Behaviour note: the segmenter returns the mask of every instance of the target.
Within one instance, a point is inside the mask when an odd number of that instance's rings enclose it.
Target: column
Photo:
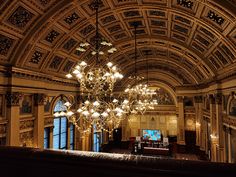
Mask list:
[[[8,118],[7,131],[7,143],[5,143],[9,146],[18,146],[20,145],[19,138],[19,134],[20,132],[19,127],[20,111],[19,100],[21,99],[22,95],[18,92],[7,92],[6,95],[6,106],[7,104],[6,113],[6,117]]]
[[[67,121],[68,122],[67,125],[67,149],[68,149],[72,148],[70,146],[70,133],[71,135],[70,129],[70,125],[71,123]]]
[[[211,160],[212,162],[216,162],[217,160],[217,156],[218,142],[216,128],[216,112],[215,99],[214,95],[210,95],[210,117],[211,133],[210,137],[211,135]]]
[[[182,96],[178,96],[177,98],[178,102],[178,113],[177,126],[178,130],[177,139],[177,144],[181,145],[185,145],[185,130],[184,115],[184,109],[183,98]]]
[[[128,118],[125,118],[122,122],[122,141],[126,141],[130,139],[129,138],[127,135],[128,125]]]
[[[201,133],[200,136],[201,136],[200,141],[200,150],[204,152],[205,152],[205,154],[209,153],[207,151],[207,145],[208,141],[207,136],[207,120],[206,120],[203,118],[202,117],[200,128]]]
[[[218,138],[217,137],[218,143],[218,153],[217,151],[218,160],[216,161],[220,162],[224,162],[225,161],[224,150],[224,141],[223,124],[223,120],[222,109],[223,111],[222,106],[223,108],[222,101],[222,95],[221,93],[217,93],[215,96],[216,108],[216,134]]]
[[[232,149],[231,140],[231,128],[229,128],[228,131],[228,143],[227,141],[228,145],[228,162],[231,163],[232,163],[232,152],[231,147]]]
[[[52,149],[53,147],[53,127],[50,127],[49,141],[49,148]]]
[[[196,125],[196,146],[200,147],[202,139],[201,137],[202,121],[203,117],[202,108],[202,96],[196,96],[194,97],[195,105],[195,109]]]
[[[34,108],[35,112],[34,129],[34,147],[39,148],[44,148],[44,101],[46,96],[43,94],[34,94]]]

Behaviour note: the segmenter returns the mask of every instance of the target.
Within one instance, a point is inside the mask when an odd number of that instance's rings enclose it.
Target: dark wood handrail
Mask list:
[[[46,177],[48,176],[53,177],[108,177],[181,177],[230,177],[236,176],[236,164],[216,163],[197,161],[192,161],[168,159],[164,159],[135,155],[112,154],[106,153],[98,153],[78,151],[62,151],[44,150],[32,148],[8,147],[0,147],[0,176],[3,177],[17,176]]]

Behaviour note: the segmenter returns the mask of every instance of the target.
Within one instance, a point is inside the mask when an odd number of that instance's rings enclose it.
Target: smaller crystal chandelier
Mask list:
[[[107,63],[106,66],[101,66],[100,63],[100,57],[105,55],[105,52],[100,49],[103,48],[110,48],[106,51],[109,55],[117,51],[118,50],[114,47],[113,47],[111,43],[101,39],[100,34],[99,36],[98,19],[98,10],[102,3],[101,0],[94,0],[94,1],[91,5],[91,7],[95,9],[96,13],[96,25],[95,44],[95,48],[89,43],[87,42],[79,44],[81,45],[76,49],[81,52],[85,52],[89,45],[92,50],[91,54],[94,55],[96,59],[96,63],[95,67],[89,66],[84,60],[79,63],[72,69],[70,73],[66,75],[67,78],[71,78],[75,76],[80,84],[80,88],[82,92],[90,93],[94,95],[105,95],[112,92],[116,81],[123,78],[123,75],[120,73],[118,68],[110,62]]]
[[[144,112],[148,109],[154,109],[154,105],[158,103],[154,100],[152,100],[153,95],[155,95],[156,94],[154,90],[153,90],[148,87],[148,83],[146,84],[138,84],[137,82],[142,79],[144,78],[142,77],[138,77],[137,74],[137,39],[136,35],[138,24],[136,23],[133,24],[135,31],[134,29],[135,37],[135,56],[134,54],[135,62],[135,76],[129,78],[136,80],[135,81],[135,85],[132,87],[128,86],[123,93],[127,95],[127,99],[122,103],[123,110],[124,108],[128,113],[135,114],[139,113],[144,114]]]

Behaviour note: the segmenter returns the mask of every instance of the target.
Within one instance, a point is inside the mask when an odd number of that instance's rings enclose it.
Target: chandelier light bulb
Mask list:
[[[75,49],[81,52],[85,52],[87,50],[83,49],[85,48],[79,47]]]
[[[96,51],[92,51],[91,53],[92,55],[96,55]]]
[[[67,74],[66,77],[70,79],[70,78],[74,77],[70,74]]]
[[[70,107],[71,105],[71,103],[70,102],[66,102],[64,105],[67,107]]]
[[[106,72],[104,76],[107,77],[109,77],[111,74],[110,73]]]
[[[95,106],[99,106],[101,104],[97,101],[96,101],[92,104]]]
[[[104,55],[104,52],[102,51],[99,52],[100,55]]]
[[[73,71],[73,74],[77,74],[81,72],[80,71],[76,69]]]
[[[120,78],[120,73],[116,72],[114,75],[115,78]]]
[[[54,113],[54,117],[59,117],[60,116],[59,112],[55,112],[57,113]]]
[[[89,105],[90,103],[87,99],[85,102],[86,105]]]
[[[80,64],[80,66],[87,66],[87,63],[84,61],[83,60]]]
[[[66,115],[67,114],[63,111],[62,110],[59,114],[61,117]]]
[[[89,112],[88,111],[84,111],[81,113],[85,116],[88,116],[89,114]]]
[[[107,65],[108,67],[112,67],[114,65],[110,62],[108,62]]]
[[[84,78],[82,77],[84,76],[80,73],[79,73],[75,75],[77,76],[76,77],[80,79]]]
[[[77,70],[81,70],[81,67],[78,65],[77,65],[75,67]]]
[[[108,118],[108,113],[107,112],[103,112],[101,115],[106,118],[107,116]]]
[[[79,113],[83,112],[84,111],[80,108],[76,111]]]
[[[101,115],[97,112],[94,112],[92,115],[93,118],[97,118]]]
[[[68,111],[66,115],[70,117],[71,116],[74,114],[72,111],[69,111],[69,113]]]
[[[117,70],[116,66],[113,66],[112,69],[112,71],[116,72],[115,71]]]

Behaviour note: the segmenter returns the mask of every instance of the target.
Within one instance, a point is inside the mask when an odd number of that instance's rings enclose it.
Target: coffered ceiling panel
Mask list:
[[[102,37],[113,43],[118,50],[115,54],[109,56],[109,59],[119,66],[125,76],[131,75],[133,71],[134,57],[134,30],[132,24],[135,22],[139,24],[137,31],[138,47],[138,67],[141,75],[147,69],[145,63],[146,59],[150,60],[150,72],[156,73],[156,79],[162,80],[163,78],[158,78],[158,72],[172,78],[176,77],[176,83],[183,85],[192,85],[205,83],[219,77],[223,78],[228,76],[227,72],[231,74],[236,68],[236,11],[235,13],[236,5],[234,0],[227,0],[220,2],[212,0],[103,0],[102,6],[99,12],[99,32]],[[59,1],[53,0],[11,0],[6,1],[1,1],[0,14],[1,25],[0,32],[0,59],[2,65],[12,65],[17,67],[36,71],[64,78],[64,76],[77,62],[85,60],[93,66],[94,58],[89,48],[85,53],[76,50],[80,43],[87,41],[93,44],[95,32],[95,14],[90,5],[91,0],[63,0]]]

